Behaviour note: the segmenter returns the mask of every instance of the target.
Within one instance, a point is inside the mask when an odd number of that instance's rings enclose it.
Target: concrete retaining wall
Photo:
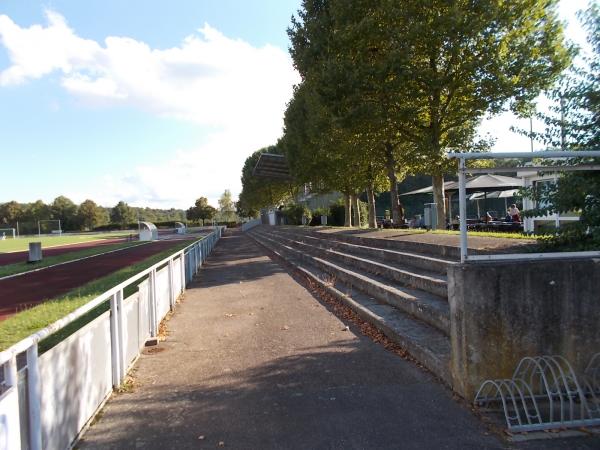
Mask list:
[[[573,364],[576,371],[582,371],[594,353],[600,352],[600,259],[592,259],[537,261],[469,263],[453,266],[448,269],[449,295],[451,314],[452,373],[454,389],[468,399],[472,399],[483,380],[491,378],[509,378],[520,359],[525,356],[547,355],[562,355]]]

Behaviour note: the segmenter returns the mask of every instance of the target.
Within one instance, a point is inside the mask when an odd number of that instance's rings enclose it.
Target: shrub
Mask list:
[[[312,217],[311,211],[305,206],[300,204],[287,205],[283,210],[283,214],[286,219],[288,225],[301,225],[303,216],[307,217],[309,224]]]
[[[328,225],[329,223],[329,216],[330,212],[328,208],[318,208],[313,211],[312,212],[312,218],[309,224],[311,226],[320,226],[321,224],[321,216],[328,216]]]

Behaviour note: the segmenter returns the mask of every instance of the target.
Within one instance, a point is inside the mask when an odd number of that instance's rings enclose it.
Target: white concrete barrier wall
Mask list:
[[[39,357],[39,368],[41,384],[41,405],[42,449],[66,449],[102,403],[112,391],[110,312],[106,312]]]
[[[18,390],[16,386],[7,389],[9,390],[0,397],[0,448],[5,449],[21,449],[21,443],[19,429],[19,414],[18,416],[19,407]]]
[[[220,236],[223,228],[218,228],[210,235],[106,292],[63,319],[0,353],[0,368],[3,372],[4,391],[0,397],[0,450],[10,450],[23,448],[57,450],[70,448],[87,423],[91,420],[115,387],[121,384],[128,369],[138,356],[146,341],[152,335],[154,323],[158,324],[171,309],[187,283],[186,273],[195,273]],[[83,315],[112,298],[110,309],[39,357],[36,352],[40,340],[68,325]],[[17,386],[16,367],[16,355],[27,353],[27,375]],[[136,283],[139,291],[123,300],[123,288]],[[159,267],[163,267],[156,272],[155,293],[147,278]],[[28,395],[19,396],[19,389]],[[22,424],[19,416],[24,416]]]

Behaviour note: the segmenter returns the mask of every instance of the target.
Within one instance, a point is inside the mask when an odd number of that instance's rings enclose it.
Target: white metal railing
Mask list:
[[[460,243],[461,263],[468,261],[549,259],[558,258],[600,257],[600,251],[519,254],[487,255],[468,255],[466,208],[466,173],[487,173],[504,172],[510,169],[505,167],[495,168],[473,169],[466,167],[466,160],[501,159],[515,158],[522,159],[540,159],[591,158],[600,158],[600,150],[579,151],[549,151],[527,152],[498,152],[482,153],[478,152],[466,153],[449,153],[448,158],[458,158],[459,197]],[[552,166],[527,166],[511,167],[510,172],[519,172],[536,170],[547,172],[593,170],[600,170],[600,164],[574,164],[576,165]]]
[[[208,235],[108,290],[68,315],[0,353],[0,450],[28,448],[33,450],[69,448],[116,387],[122,384],[129,368],[135,361],[148,338],[157,336],[160,322],[169,311],[173,309],[177,299],[221,237],[222,227],[218,227]],[[42,355],[38,354],[38,343],[108,301],[111,309],[92,320]],[[124,299],[124,289],[140,280],[136,293]]]
[[[242,224],[241,230],[242,228],[242,232],[245,232],[261,224],[261,220],[259,219],[254,219]]]

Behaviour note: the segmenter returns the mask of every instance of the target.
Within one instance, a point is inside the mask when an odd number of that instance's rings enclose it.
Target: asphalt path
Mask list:
[[[375,343],[352,324],[341,320],[244,235],[229,231],[219,242],[167,325],[167,339],[158,346],[146,349],[133,371],[133,380],[126,392],[114,395],[98,418],[76,446],[81,449],[215,449],[438,449],[593,449],[600,441],[592,439],[555,440],[510,444],[491,432],[464,405],[453,398],[452,392],[424,370]]]

